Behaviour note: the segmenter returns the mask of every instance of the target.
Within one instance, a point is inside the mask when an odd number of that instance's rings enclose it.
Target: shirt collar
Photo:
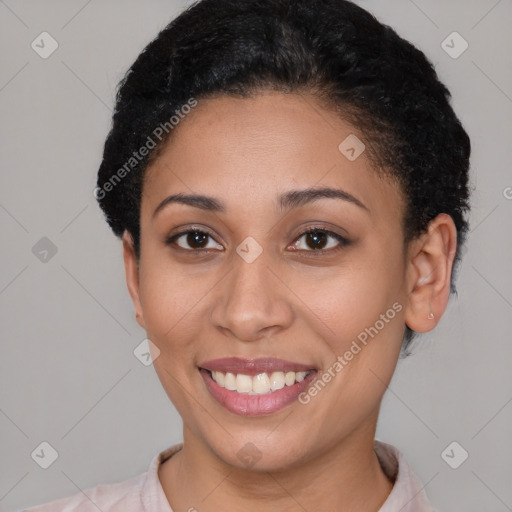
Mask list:
[[[395,447],[391,445],[375,439],[374,444],[374,450],[378,458],[383,471],[394,484],[391,492],[386,500],[378,512],[438,512],[429,502],[424,489],[419,480],[410,467],[403,453]]]

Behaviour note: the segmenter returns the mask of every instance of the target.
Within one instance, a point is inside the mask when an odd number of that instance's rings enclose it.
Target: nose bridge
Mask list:
[[[229,332],[239,340],[248,341],[258,339],[270,330],[269,328],[277,329],[287,327],[292,319],[292,310],[275,275],[268,267],[272,264],[269,258],[263,251],[253,259],[254,253],[248,258],[247,256],[255,248],[241,244],[233,255],[232,262],[232,269],[222,287],[213,307],[211,318],[216,327]]]

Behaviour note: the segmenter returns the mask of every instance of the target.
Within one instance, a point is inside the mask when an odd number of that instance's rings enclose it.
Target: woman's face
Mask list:
[[[223,97],[202,100],[178,126],[161,154],[148,170],[141,205],[141,248],[138,281],[129,270],[127,276],[141,326],[160,352],[153,363],[165,390],[183,419],[186,435],[200,442],[226,463],[243,469],[251,452],[259,459],[257,467],[266,470],[290,467],[324,453],[343,440],[373,438],[380,401],[395,368],[404,332],[404,313],[409,290],[402,232],[403,202],[398,187],[372,170],[365,150],[354,160],[361,148],[352,137],[339,149],[340,143],[358,131],[325,109],[311,96],[266,93],[246,100]],[[266,377],[240,378],[238,385],[260,385],[261,396],[224,389],[200,369],[213,360],[232,357],[248,360],[275,358],[292,362],[291,366],[266,366],[270,380],[274,371],[309,368],[317,370],[304,381],[269,393]],[[171,201],[156,211],[164,200],[174,194],[206,196],[211,200],[189,204]],[[329,197],[302,194],[306,189],[336,189],[340,194]],[[242,367],[239,374],[261,373],[262,367]],[[311,391],[326,371],[332,378]],[[283,385],[280,374],[273,375],[274,387]],[[223,366],[226,371],[236,374],[237,367]]]

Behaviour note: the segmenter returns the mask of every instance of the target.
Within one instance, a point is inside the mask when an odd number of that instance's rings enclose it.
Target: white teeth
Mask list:
[[[286,372],[272,372],[270,376],[266,373],[262,373],[252,376],[242,374],[224,373],[220,371],[211,371],[212,378],[220,386],[232,391],[245,394],[254,395],[262,395],[293,385],[297,382],[302,382],[309,373],[304,371],[296,372],[292,371]]]
[[[236,382],[236,378],[234,374],[230,373],[225,373],[225,378],[224,387],[229,390],[235,391],[237,389]]]
[[[252,387],[252,391],[258,394],[268,394],[271,388],[271,383],[269,378],[266,373],[262,373],[255,376],[251,379]]]
[[[242,374],[237,374],[236,379],[236,391],[240,393],[248,393],[253,390],[252,389],[252,379],[250,376]]]
[[[296,373],[296,378],[297,382],[299,382],[303,381],[306,375],[306,372],[300,372]]]
[[[219,371],[215,371],[213,372],[212,373],[212,377],[214,374],[214,379],[219,385],[224,386],[225,378],[225,374]]]
[[[294,384],[295,382],[295,372],[291,371],[285,374],[285,384],[288,386],[290,386]]]
[[[282,389],[285,385],[285,374],[282,372],[273,372],[270,377],[270,381],[269,385],[273,392],[274,391],[280,389]],[[294,372],[289,372],[292,373]]]

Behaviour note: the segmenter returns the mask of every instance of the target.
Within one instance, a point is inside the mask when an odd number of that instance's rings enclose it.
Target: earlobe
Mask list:
[[[140,326],[145,329],[145,324],[139,292],[139,273],[138,262],[135,253],[132,236],[129,232],[125,230],[122,237],[123,251],[123,256],[125,268],[125,272],[127,287],[134,306],[136,319]]]
[[[407,275],[408,297],[405,315],[405,321],[409,328],[417,332],[428,332],[436,326],[445,310],[449,299],[452,269],[457,245],[457,234],[455,225],[452,218],[446,214],[440,214],[431,221],[426,232],[410,244],[407,263]]]

